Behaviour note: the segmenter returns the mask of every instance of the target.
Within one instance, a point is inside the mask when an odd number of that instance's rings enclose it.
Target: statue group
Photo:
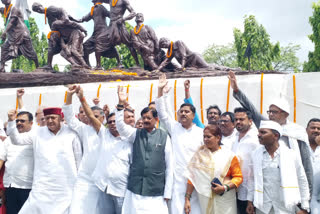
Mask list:
[[[128,48],[135,61],[136,65],[140,66],[137,53],[141,55],[144,63],[144,69],[153,72],[160,71],[164,72],[173,71],[185,71],[188,67],[199,68],[208,68],[208,65],[199,54],[193,52],[186,46],[184,42],[179,40],[174,42],[166,38],[162,38],[158,39],[154,30],[149,26],[144,24],[144,17],[142,13],[136,13],[130,4],[128,0],[92,0],[93,5],[88,14],[79,19],[73,18],[62,8],[53,6],[45,7],[39,3],[33,3],[32,10],[45,16],[45,22],[48,22],[51,31],[48,34],[48,55],[47,64],[43,69],[48,70],[52,70],[52,62],[54,55],[59,54],[69,62],[73,68],[83,68],[90,69],[89,55],[94,52],[96,60],[96,65],[95,70],[102,70],[101,61],[101,57],[113,58],[117,59],[118,67],[122,67],[121,57],[117,51],[116,46],[124,43]],[[20,8],[12,5],[10,0],[1,0],[5,7],[0,8],[0,12],[5,15],[5,29],[1,37],[4,42],[1,47],[1,55],[0,72],[5,72],[5,63],[10,60],[22,55],[33,61],[38,68],[38,62],[37,55],[32,45],[31,37],[28,29],[24,22],[23,13]],[[84,42],[87,32],[79,23],[87,22],[92,20],[94,24],[93,34]],[[130,33],[126,28],[125,22],[135,18],[136,25]],[[104,4],[110,4],[110,12],[105,8]],[[180,66],[173,63],[172,59],[176,59]],[[129,14],[125,18],[124,15],[127,10]],[[107,25],[107,17],[109,20],[109,25]],[[167,49],[166,53],[163,49]]]

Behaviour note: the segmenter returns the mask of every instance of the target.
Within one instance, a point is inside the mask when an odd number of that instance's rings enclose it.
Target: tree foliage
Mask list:
[[[120,55],[122,63],[123,64],[125,68],[129,68],[135,66],[136,64],[134,59],[130,52],[130,51],[126,45],[122,44],[116,47]],[[101,62],[102,67],[105,69],[109,69],[117,66],[117,60],[114,58],[110,59],[108,58],[102,57]],[[126,29],[130,32],[132,29],[133,31],[133,26],[126,22]],[[140,55],[138,55],[138,58],[141,66],[142,65],[143,67],[143,61]]]
[[[248,69],[249,65],[248,59],[245,54],[249,43],[251,47],[251,59],[250,66],[251,70],[272,70],[273,68],[272,63],[276,58],[280,57],[280,46],[278,41],[274,46],[270,41],[270,37],[263,26],[258,23],[253,15],[248,16],[250,17],[245,16],[244,25],[244,30],[243,34],[239,29],[234,28],[234,35],[235,45],[237,53],[237,61],[239,66],[243,69]]]
[[[300,64],[299,59],[296,55],[297,51],[299,51],[301,47],[299,46],[301,45],[295,45],[291,43],[289,45],[281,47],[280,57],[276,58],[273,62],[273,66],[274,70],[281,71],[292,71],[297,72],[299,69],[300,71],[301,62]]]
[[[213,63],[219,65],[221,65],[234,68],[238,67],[237,58],[237,52],[234,43],[230,43],[227,45],[217,45],[213,44],[208,47],[203,53],[204,60],[208,63]]]
[[[32,41],[33,46],[37,54],[40,67],[46,65],[47,63],[47,54],[48,44],[46,36],[42,33],[40,39],[39,36],[39,29],[36,23],[34,18],[30,17],[29,19],[30,27],[30,34]],[[12,59],[12,64],[11,69],[21,69],[25,72],[29,72],[33,71],[36,67],[33,61],[28,59],[23,56],[19,56],[19,57],[13,60]]]
[[[308,62],[305,62],[303,66],[303,71],[306,72],[313,72],[320,71],[320,30],[319,25],[320,27],[320,2],[319,0],[316,4],[315,1],[312,6],[313,10],[313,15],[309,18],[309,22],[312,28],[313,32],[314,33],[308,36],[310,40],[314,43],[315,47],[313,52],[309,52],[308,57]]]

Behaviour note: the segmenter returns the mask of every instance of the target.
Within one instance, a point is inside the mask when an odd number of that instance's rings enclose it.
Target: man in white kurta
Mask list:
[[[159,82],[158,97],[155,101],[157,110],[159,114],[160,121],[164,123],[171,137],[172,143],[172,148],[174,156],[174,183],[171,202],[170,213],[175,214],[184,214],[184,208],[185,198],[187,183],[187,179],[186,174],[187,166],[194,154],[203,143],[203,130],[192,123],[194,116],[195,110],[194,108],[194,112],[191,112],[189,104],[186,106],[180,108],[179,113],[180,118],[179,122],[175,121],[168,113],[166,106],[170,106],[165,102],[168,102],[167,95],[162,96],[163,94],[163,89],[165,88],[166,84],[165,76],[162,76]],[[200,214],[200,208],[198,199],[196,191],[193,191],[191,199],[191,208],[192,206],[191,214]],[[185,127],[181,124],[190,123],[188,128],[183,128]]]
[[[39,127],[34,133],[25,133],[19,134],[15,126],[15,119],[16,111],[14,110],[9,111],[8,115],[9,119],[8,126],[8,134],[14,144],[21,145],[32,145],[34,153],[34,175],[32,189],[26,202],[20,211],[20,214],[68,214],[77,173],[77,167],[80,163],[82,154],[80,141],[75,132],[61,122],[61,108],[48,108],[43,110],[46,118],[47,127]]]
[[[83,213],[86,214],[90,212],[97,214],[101,214],[107,212],[100,206],[99,201],[103,197],[103,192],[100,191],[95,184],[91,176],[96,166],[101,147],[101,141],[95,129],[92,125],[87,125],[76,118],[73,109],[72,100],[72,96],[76,90],[68,90],[67,94],[66,103],[63,107],[64,116],[67,123],[69,127],[77,133],[83,145],[83,155],[81,163],[78,171],[78,175],[74,189],[72,201],[70,208],[70,214],[79,214]],[[92,112],[102,123],[104,119],[104,114],[103,110],[98,107],[92,107]]]
[[[225,147],[231,150],[233,145],[237,140],[237,130],[235,129],[234,122],[234,114],[231,112],[223,112],[225,113],[221,114],[219,121],[218,120],[219,127],[222,133],[222,137],[221,142],[223,145]]]
[[[298,211],[302,214],[306,214],[309,209],[309,190],[306,175],[301,162],[298,158],[298,155],[292,150],[288,148],[283,144],[278,142],[282,132],[282,127],[277,123],[273,121],[261,121],[259,132],[259,141],[263,146],[258,147],[252,154],[252,170],[254,174],[253,179],[249,181],[248,202],[247,212],[250,214],[254,213],[253,204],[256,209],[256,213],[259,214],[279,213],[286,214],[296,213]],[[299,208],[296,206],[300,204]]]

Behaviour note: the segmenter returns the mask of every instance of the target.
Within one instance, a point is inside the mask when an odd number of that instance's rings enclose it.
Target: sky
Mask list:
[[[308,52],[313,50],[314,46],[307,36],[313,32],[309,23],[309,18],[312,14],[312,4],[313,0],[271,0],[267,1],[263,0],[197,0],[163,0],[159,1],[153,0],[129,0],[130,4],[136,12],[144,13],[145,23],[154,29],[158,38],[166,37],[173,41],[182,40],[194,52],[202,53],[210,44],[223,45],[233,42],[233,29],[237,28],[243,31],[243,23],[245,15],[254,15],[257,21],[265,27],[273,43],[279,41],[282,47],[291,43],[301,45],[301,49],[297,54],[301,62],[308,60]],[[68,13],[76,18],[80,18],[88,13],[93,3],[89,0],[36,0],[46,6],[54,5],[64,8]],[[50,31],[48,25],[44,25],[44,15],[33,13],[30,15],[35,18],[40,30],[46,34]],[[83,24],[87,31],[90,36],[93,29],[93,21]],[[55,57],[53,63],[66,66],[67,62],[60,57]],[[35,0],[28,0],[30,9],[32,4]],[[90,59],[95,66],[93,53]],[[128,22],[134,26],[135,22],[132,20]],[[104,4],[108,10],[110,5]]]

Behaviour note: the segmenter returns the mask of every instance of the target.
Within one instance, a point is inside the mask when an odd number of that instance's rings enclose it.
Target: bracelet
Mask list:
[[[186,198],[190,199],[191,198],[191,194],[186,193],[185,195],[185,199]]]
[[[227,191],[230,191],[230,186],[227,184],[223,184],[227,187]]]
[[[185,91],[189,91],[189,88],[185,88]]]
[[[80,98],[80,102],[84,102],[85,101],[85,97],[83,96],[84,97]]]
[[[227,186],[225,185],[223,185],[225,190],[224,192],[225,192],[229,191],[227,190]]]

